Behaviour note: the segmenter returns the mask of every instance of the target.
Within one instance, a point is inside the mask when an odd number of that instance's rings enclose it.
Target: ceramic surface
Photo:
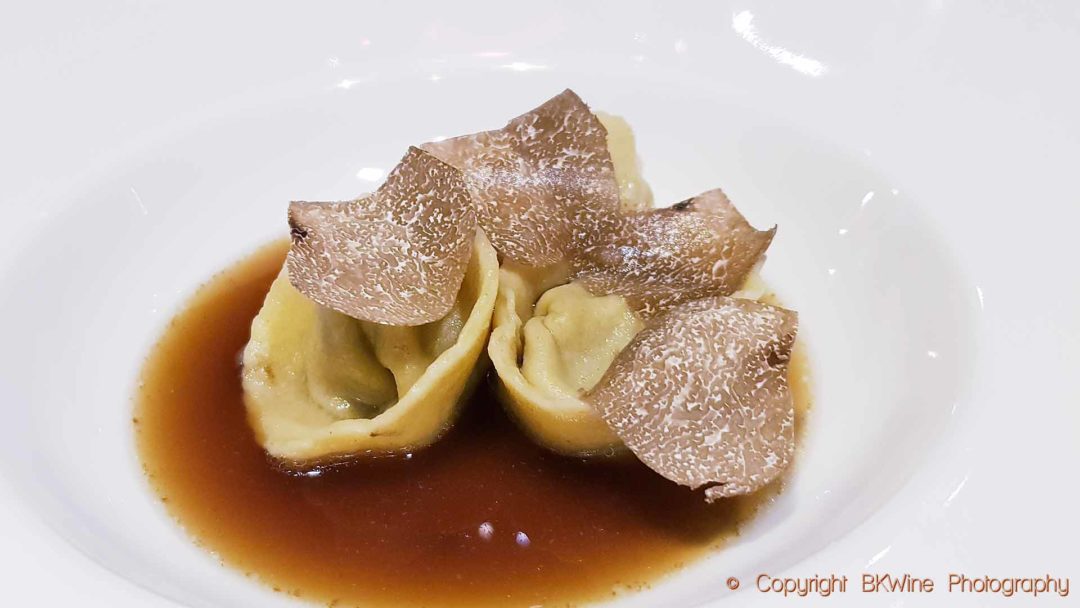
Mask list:
[[[787,304],[799,310],[815,377],[815,407],[790,487],[735,545],[618,604],[648,606],[794,601],[754,591],[755,575],[910,573],[944,579],[949,572],[1003,576],[1078,575],[1078,493],[1069,481],[1078,451],[1079,286],[1073,269],[1080,198],[1073,183],[1080,146],[1080,89],[1065,60],[1080,52],[1080,12],[1069,2],[1033,6],[949,1],[878,3],[719,2],[696,5],[547,3],[517,10],[502,4],[320,5],[68,3],[0,8],[0,79],[3,83],[0,201],[8,229],[0,246],[0,537],[6,596],[22,605],[139,606],[288,606],[294,603],[219,565],[168,518],[143,481],[133,448],[130,401],[140,362],[175,310],[211,274],[283,231],[288,199],[343,199],[374,188],[410,143],[493,127],[569,85],[592,105],[630,119],[658,202],[675,202],[714,186],[722,186],[756,226],[780,225],[764,274]],[[829,602],[892,604],[905,597],[862,596],[856,590]],[[983,605],[992,597],[935,595],[918,601]],[[729,575],[744,580],[737,594],[724,586]]]

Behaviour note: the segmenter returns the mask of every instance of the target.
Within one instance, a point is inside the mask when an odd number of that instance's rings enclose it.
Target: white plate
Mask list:
[[[0,247],[0,401],[5,409],[0,434],[0,567],[6,574],[5,598],[23,605],[198,606],[291,605],[195,549],[148,493],[133,455],[129,399],[140,360],[183,299],[212,273],[284,229],[284,204],[292,198],[339,199],[370,189],[410,143],[490,127],[570,85],[595,107],[623,114],[632,122],[658,201],[675,201],[719,184],[758,226],[781,225],[765,275],[800,313],[816,379],[816,406],[792,486],[736,545],[624,603],[645,606],[777,600],[753,589],[756,575],[895,573],[935,577],[940,591],[918,600],[983,605],[991,597],[940,592],[949,572],[1001,576],[1078,576],[1076,461],[1078,336],[1075,222],[1080,218],[1073,178],[1080,153],[1080,90],[1067,66],[1080,50],[1080,16],[1068,2],[1021,10],[946,2],[775,6],[742,2],[679,9],[621,3],[584,9],[567,2],[513,15],[505,5],[268,7],[255,3],[217,7],[72,4],[0,18],[0,79],[4,82],[0,198],[8,228]],[[855,580],[839,601],[892,603],[905,597],[862,595]],[[737,595],[724,588],[729,575],[744,580]]]

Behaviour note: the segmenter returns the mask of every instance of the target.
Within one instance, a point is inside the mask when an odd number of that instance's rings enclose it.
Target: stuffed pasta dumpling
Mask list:
[[[634,310],[624,296],[612,294],[597,297],[576,281],[551,287],[526,268],[501,268],[499,289],[488,352],[498,374],[498,394],[504,405],[536,442],[558,453],[575,456],[614,455],[626,450],[624,444],[585,397],[599,383],[615,359],[646,326],[644,317]],[[732,297],[751,300],[764,300],[770,295],[759,275],[754,271]]]
[[[286,267],[275,281],[254,323],[250,340],[243,354],[243,384],[250,420],[266,452],[288,465],[333,460],[355,454],[404,451],[432,444],[451,425],[460,400],[483,371],[478,362],[488,336],[497,287],[498,269],[496,254],[482,233],[478,233],[466,275],[452,310],[442,319],[419,326],[392,326],[361,321],[321,306],[305,297],[290,284]]]
[[[429,445],[452,423],[458,402],[481,372],[478,363],[489,334],[498,281],[498,256],[483,231],[477,227],[460,171],[413,147],[376,193],[346,203],[292,203],[289,214],[293,244],[286,264],[272,286],[252,326],[251,338],[243,353],[243,385],[250,422],[266,452],[289,466],[339,459],[356,454],[405,451]]]
[[[718,188],[667,207],[653,209],[651,192],[642,178],[630,128],[619,118],[595,114],[574,92],[567,90],[498,129],[445,139],[412,148],[377,193],[344,203],[292,203],[289,216],[293,244],[287,264],[256,323],[245,361],[245,385],[256,430],[268,451],[285,461],[300,462],[362,452],[406,450],[430,443],[445,429],[478,359],[495,310],[488,350],[506,409],[537,442],[557,452],[579,457],[628,451],[660,475],[693,488],[704,487],[707,501],[752,492],[776,477],[792,458],[794,413],[786,372],[799,321],[794,312],[730,295],[754,296],[762,287],[753,275],[776,231],[755,229]]]
[[[743,287],[772,238],[772,231],[756,231],[717,189],[665,209],[652,209],[652,194],[641,174],[632,131],[622,118],[593,112],[569,91],[513,121],[503,131],[456,138],[469,144],[455,147],[459,165],[473,168],[489,179],[485,189],[514,200],[516,183],[501,189],[490,183],[490,155],[485,146],[498,145],[525,150],[516,162],[526,176],[532,172],[545,176],[539,183],[573,183],[575,188],[563,191],[546,208],[545,223],[534,232],[556,234],[546,223],[558,226],[558,215],[564,207],[577,229],[557,254],[540,257],[510,256],[503,261],[492,335],[487,349],[498,375],[499,394],[509,412],[537,442],[557,452],[575,456],[618,453],[626,447],[587,396],[617,357],[654,315],[681,303],[706,296],[729,295]],[[587,163],[568,160],[588,157]],[[523,224],[528,213],[515,219]],[[541,239],[546,246],[555,239]]]

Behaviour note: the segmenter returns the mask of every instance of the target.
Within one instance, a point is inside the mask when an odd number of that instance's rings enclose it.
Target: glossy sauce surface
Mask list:
[[[177,315],[146,362],[136,406],[135,425],[140,456],[151,483],[171,513],[201,545],[219,555],[222,561],[285,593],[333,606],[488,606],[566,605],[598,600],[645,585],[725,541],[779,490],[775,486],[752,496],[707,505],[700,494],[668,482],[634,460],[587,462],[555,456],[533,445],[503,413],[488,385],[482,383],[452,431],[434,446],[405,457],[380,459],[292,476],[277,469],[255,441],[246,420],[238,362],[252,320],[282,262],[286,246],[275,243],[214,278]],[[790,374],[800,420],[807,407],[806,372],[799,356]]]

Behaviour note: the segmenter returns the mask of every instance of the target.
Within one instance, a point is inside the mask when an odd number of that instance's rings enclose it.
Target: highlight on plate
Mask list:
[[[581,463],[637,458],[657,476],[695,491],[700,504],[754,493],[779,478],[795,454],[795,406],[788,376],[799,321],[795,312],[761,300],[765,291],[757,272],[777,231],[753,228],[720,189],[709,190],[666,207],[654,207],[650,189],[642,177],[632,132],[622,118],[594,112],[569,89],[497,129],[411,146],[375,192],[342,202],[293,202],[288,206],[289,252],[254,319],[242,357],[243,404],[255,439],[284,477],[340,463],[412,457],[439,446],[470,404],[470,394],[487,379],[505,412],[522,432],[518,441],[534,443],[552,458]]]

